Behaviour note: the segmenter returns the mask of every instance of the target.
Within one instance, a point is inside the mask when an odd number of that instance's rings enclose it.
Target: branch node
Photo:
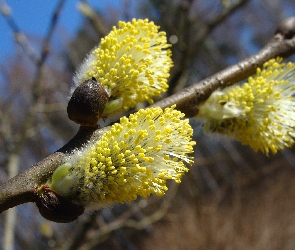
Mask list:
[[[276,32],[276,34],[280,34],[286,39],[292,39],[294,37],[295,33],[295,17],[291,17],[289,18],[288,18],[283,21],[282,22],[278,28]]]

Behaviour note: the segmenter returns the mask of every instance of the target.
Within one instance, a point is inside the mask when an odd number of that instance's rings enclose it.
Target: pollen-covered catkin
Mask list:
[[[129,202],[136,199],[139,196],[146,197],[152,194],[163,196],[167,188],[166,181],[171,179],[179,183],[182,175],[189,170],[186,166],[193,164],[193,158],[188,155],[193,152],[193,146],[195,143],[192,139],[193,130],[189,124],[188,119],[181,119],[185,115],[179,111],[175,110],[175,106],[163,110],[160,108],[154,108],[142,109],[128,117],[122,117],[119,123],[114,124],[98,141],[93,144],[86,146],[83,150],[75,152],[68,158],[67,162],[56,170],[51,181],[51,188],[58,193],[65,196],[78,203],[87,206],[94,204],[102,206],[116,202]]]
[[[258,68],[256,74],[248,79],[248,82],[241,85],[236,85],[220,90],[215,91],[200,107],[199,113],[197,117],[205,120],[204,131],[221,133],[233,137],[242,143],[250,146],[256,151],[261,151],[267,155],[271,152],[275,154],[286,147],[291,147],[294,143],[295,131],[294,133],[295,123],[295,102],[294,98],[295,92],[295,63],[281,63],[282,59],[278,58],[270,60],[263,65],[262,69]]]
[[[134,19],[130,22],[119,22],[118,27],[114,27],[106,37],[101,39],[99,46],[93,49],[83,63],[80,68],[76,73],[74,79],[76,86],[93,77],[97,79],[107,91],[110,97],[110,105],[107,104],[105,112],[111,113],[115,111],[126,110],[134,107],[137,103],[145,101],[153,104],[153,98],[159,96],[168,89],[167,81],[172,64],[170,46],[167,41],[165,32],[159,31],[159,27],[147,20],[138,20]]]

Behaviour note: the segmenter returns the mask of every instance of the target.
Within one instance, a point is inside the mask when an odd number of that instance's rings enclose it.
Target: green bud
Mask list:
[[[69,195],[72,188],[75,185],[76,181],[76,176],[72,175],[70,175],[70,171],[69,171],[72,166],[73,165],[69,163],[65,163],[56,169],[52,176],[51,185],[50,183],[50,188],[59,194],[66,196],[68,196]]]
[[[104,115],[110,114],[116,111],[121,109],[122,105],[122,99],[120,98],[118,99],[112,100],[107,102],[105,106],[105,108],[103,112],[103,116]]]

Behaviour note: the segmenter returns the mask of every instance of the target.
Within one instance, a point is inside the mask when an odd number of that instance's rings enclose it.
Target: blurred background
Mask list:
[[[0,183],[4,182],[55,151],[73,137],[79,127],[67,118],[66,109],[73,73],[85,56],[119,20],[129,21],[133,18],[149,18],[162,28],[171,44],[174,64],[169,81],[168,96],[255,53],[271,39],[282,19],[295,15],[295,2],[290,0],[154,0],[72,1],[68,0],[18,1],[0,1],[1,15],[0,24]],[[73,223],[61,224],[50,222],[41,217],[34,204],[24,204],[0,215],[0,244],[5,250],[12,249],[155,249],[295,249],[295,160],[294,149],[288,149],[275,155],[267,157],[260,153],[254,153],[250,148],[228,138],[214,135],[208,137],[203,134],[201,123],[192,120],[197,144],[194,155],[196,161],[179,186],[169,182],[170,189],[163,198],[153,196],[124,205],[118,204],[102,210],[85,214]]]

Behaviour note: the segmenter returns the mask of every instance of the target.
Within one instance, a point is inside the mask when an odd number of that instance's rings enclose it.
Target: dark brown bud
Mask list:
[[[295,34],[295,17],[291,17],[286,19],[282,22],[277,30],[276,34],[280,34],[283,35],[284,38],[289,39],[293,38]]]
[[[96,126],[99,118],[101,117],[106,104],[108,102],[109,96],[103,86],[94,78],[87,80],[78,86],[73,93],[71,98],[68,104],[67,111],[69,119],[83,126],[92,126],[90,127]]]
[[[76,204],[67,199],[50,189],[49,185],[45,185],[38,189],[36,194],[37,198],[36,203],[40,213],[45,219],[56,222],[61,223],[68,223],[73,221],[77,219],[84,211],[84,207]]]

